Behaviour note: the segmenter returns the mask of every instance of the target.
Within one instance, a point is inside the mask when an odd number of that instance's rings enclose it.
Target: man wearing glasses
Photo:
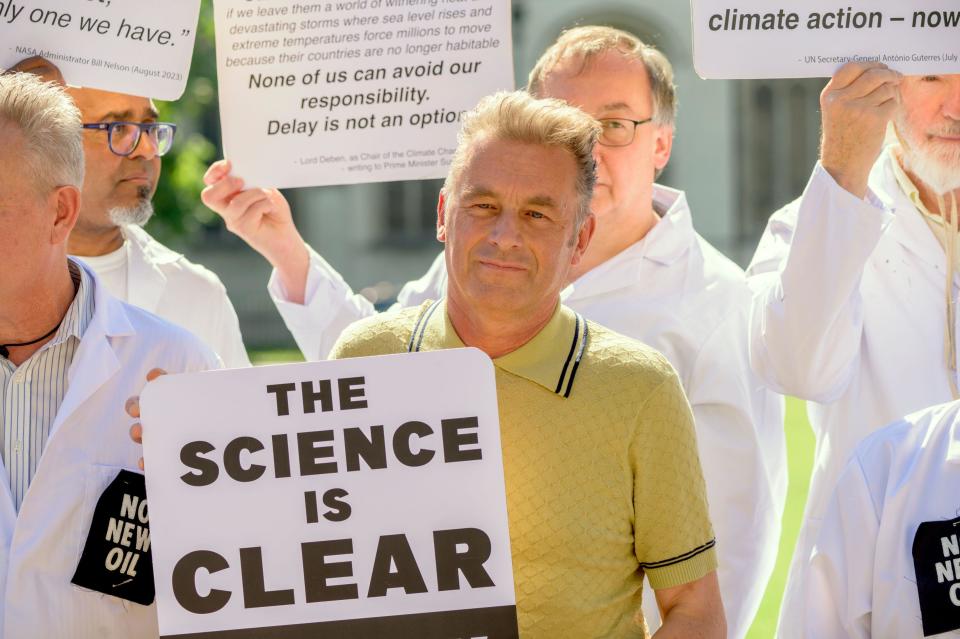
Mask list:
[[[148,533],[123,514],[123,502],[145,504],[143,477],[134,473],[141,448],[128,439],[123,400],[139,393],[155,366],[174,373],[217,368],[217,357],[193,335],[111,296],[88,267],[67,254],[67,239],[79,215],[84,168],[80,113],[63,90],[28,73],[0,74],[0,408],[0,639],[54,638],[93,639],[158,637]],[[142,557],[133,570],[123,570],[114,560],[134,547]],[[123,540],[116,522],[127,529]]]
[[[161,158],[172,146],[176,129],[174,124],[158,122],[159,114],[151,99],[103,91],[70,87],[67,91],[82,113],[86,174],[79,220],[69,239],[69,251],[89,264],[113,296],[152,312],[193,332],[218,353],[228,368],[249,366],[236,313],[217,275],[157,242],[142,227],[153,214],[152,198],[156,190],[161,170]],[[43,58],[30,58],[12,69],[33,72],[47,80],[62,81],[59,71]]]
[[[743,637],[750,626],[775,563],[786,484],[786,466],[782,422],[782,398],[765,390],[750,371],[746,343],[750,296],[742,271],[695,233],[684,193],[653,183],[669,160],[672,147],[676,102],[671,65],[661,53],[620,30],[591,26],[569,29],[545,52],[530,75],[529,90],[537,96],[563,99],[602,121],[603,133],[596,153],[598,180],[590,208],[597,217],[597,230],[580,263],[572,268],[561,300],[585,317],[661,350],[678,371],[696,417],[696,429],[720,563],[719,577],[730,637]],[[325,358],[344,327],[375,312],[369,301],[353,293],[335,270],[304,244],[293,223],[288,205],[276,190],[242,190],[242,179],[229,175],[229,164],[221,161],[208,171],[204,202],[224,217],[228,227],[264,255],[276,269],[269,290],[307,359]],[[398,296],[399,306],[413,306],[445,295],[447,279],[442,253],[421,280],[409,283]],[[644,596],[644,613],[649,622],[658,618],[654,597],[648,590]]]

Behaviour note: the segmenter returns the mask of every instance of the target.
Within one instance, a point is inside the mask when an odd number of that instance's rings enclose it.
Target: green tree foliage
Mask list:
[[[154,202],[156,212],[148,227],[149,231],[161,241],[179,244],[205,227],[217,225],[217,217],[200,202],[199,196],[203,187],[202,176],[208,165],[222,155],[216,84],[216,59],[212,2],[202,2],[191,69],[186,89],[181,99],[175,102],[157,102],[162,120],[177,123],[178,130],[174,146],[163,159],[163,168]]]

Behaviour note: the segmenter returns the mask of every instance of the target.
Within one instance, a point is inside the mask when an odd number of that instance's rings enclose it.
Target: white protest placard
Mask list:
[[[225,155],[233,161],[234,173],[251,185],[270,187],[299,187],[445,177],[454,148],[461,114],[474,106],[482,96],[514,87],[510,0],[262,0],[215,0],[220,111]]]
[[[189,75],[201,0],[177,0],[160,4],[149,0],[88,0],[68,2],[61,0],[0,0],[0,69],[5,69],[28,57],[40,55],[58,66],[67,84],[165,100],[177,100],[183,93]]]
[[[141,401],[154,575],[161,637],[201,639],[323,637],[377,639],[517,638],[517,625],[494,375],[492,362],[477,349],[452,350],[162,377],[146,386]]]
[[[739,79],[831,77],[841,65],[851,61],[879,61],[904,74],[925,75],[960,73],[960,4],[955,0],[866,0],[839,3],[833,0],[690,0],[694,42],[694,66],[699,76],[708,79]]]

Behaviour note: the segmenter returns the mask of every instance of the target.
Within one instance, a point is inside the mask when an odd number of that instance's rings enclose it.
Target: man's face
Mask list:
[[[33,281],[45,259],[49,259],[50,239],[56,215],[55,198],[47,197],[35,183],[35,179],[22,160],[26,151],[25,141],[18,127],[0,120],[0,257],[0,299],[8,299],[8,295],[21,294],[24,286]]]
[[[547,74],[542,85],[542,97],[558,98],[578,107],[595,118],[624,118],[637,121],[653,116],[653,104],[648,74],[642,62],[630,59],[615,51],[607,51],[591,58],[584,68],[582,58],[565,59]],[[633,142],[629,146],[613,147],[598,144],[596,150],[598,179],[591,205],[592,210],[602,222],[607,217],[631,214],[650,206],[655,173],[667,165],[672,145],[672,127],[664,127],[651,122],[637,126]]]
[[[580,260],[592,230],[592,217],[577,232],[576,217],[579,200],[576,190],[577,167],[573,155],[565,149],[487,137],[475,142],[453,190],[441,200],[438,222],[438,238],[445,242],[450,291],[465,307],[495,313],[530,314],[547,312],[555,305],[570,266]]]
[[[960,75],[943,75],[939,76],[912,76],[904,78],[900,87],[902,101],[896,121],[897,130],[903,143],[906,167],[935,191],[945,193],[960,188]]]
[[[83,187],[83,201],[78,228],[96,231],[114,228],[117,222],[145,222],[144,216],[149,217],[150,203],[157,186],[161,168],[161,161],[150,135],[142,134],[138,145],[131,155],[123,157],[110,152],[107,131],[85,130],[83,136],[86,165],[86,175]],[[81,112],[84,123],[123,121],[130,122],[156,122],[159,115],[150,99],[90,89],[68,89]]]

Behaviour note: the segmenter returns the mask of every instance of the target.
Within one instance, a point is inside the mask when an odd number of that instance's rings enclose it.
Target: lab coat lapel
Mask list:
[[[136,228],[126,228],[124,234],[128,248],[128,257],[127,302],[155,314],[166,285],[166,277],[151,257],[151,251],[144,233]]]
[[[119,370],[120,363],[111,343],[111,337],[131,334],[134,332],[122,304],[117,300],[111,297],[89,269],[87,269],[95,288],[95,307],[94,314],[84,334],[68,372],[68,388],[56,417],[50,429],[49,438],[53,438],[57,430]]]
[[[894,216],[889,231],[891,237],[925,264],[941,273],[946,274],[946,256],[943,248],[914,204],[902,190],[889,163],[894,161],[889,155],[882,167],[882,171],[878,178],[881,182],[881,192],[885,194],[882,199],[884,206],[891,210]],[[954,273],[954,286],[960,286],[960,277]]]
[[[14,507],[12,495],[10,488],[8,471],[6,469],[4,461],[0,459],[0,498],[0,529],[2,536],[3,548],[7,547],[12,538],[17,516],[16,510]]]

